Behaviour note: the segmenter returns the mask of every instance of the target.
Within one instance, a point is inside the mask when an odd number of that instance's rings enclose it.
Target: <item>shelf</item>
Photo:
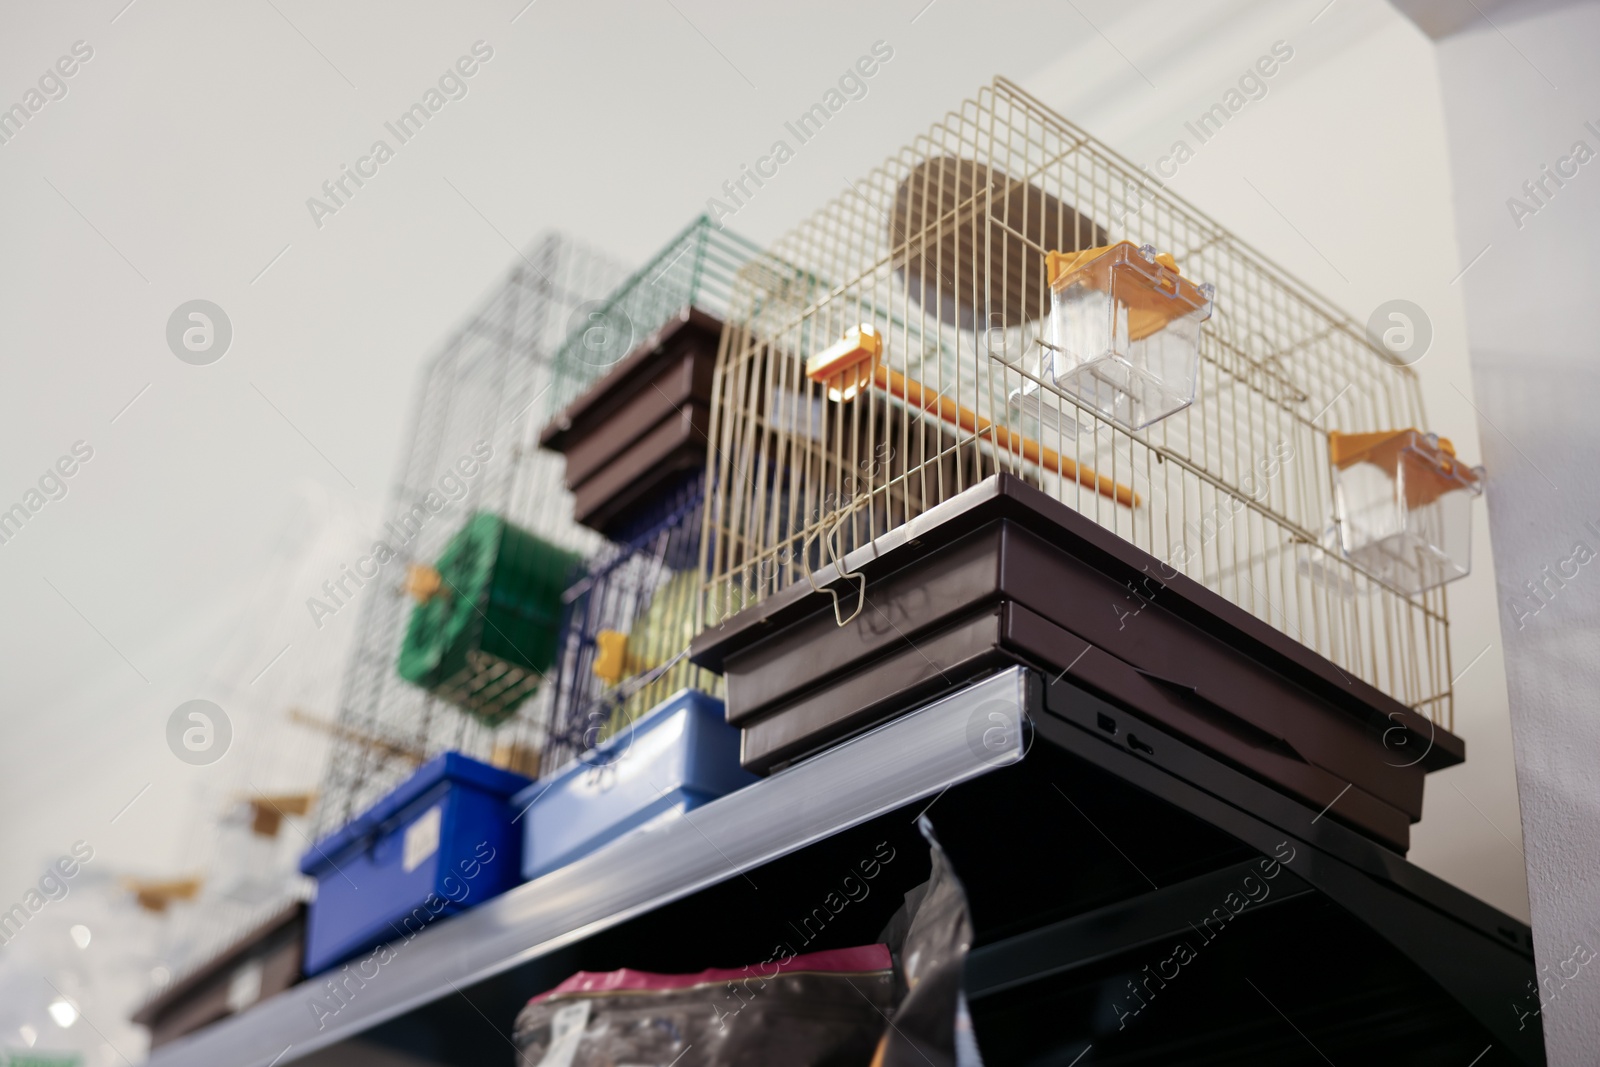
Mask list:
[[[328,975],[289,990],[242,1013],[154,1052],[151,1067],[263,1067],[287,1064],[414,1009],[910,803],[1023,758],[1027,673],[1012,667],[667,824],[642,829],[570,865],[524,885],[395,946],[393,959],[356,989],[336,1016],[319,1007]]]

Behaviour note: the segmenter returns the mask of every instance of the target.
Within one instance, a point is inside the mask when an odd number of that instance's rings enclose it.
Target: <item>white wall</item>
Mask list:
[[[1448,152],[1432,42],[1386,3],[1217,4],[1191,20],[1172,7],[1153,5],[1100,24],[1105,39],[1086,28],[1064,57],[1026,82],[1045,101],[1136,162],[1154,165],[1180,138],[1195,142],[1184,128],[1279,39],[1295,50],[1269,82],[1267,96],[1247,104],[1183,166],[1169,186],[1338,304],[1359,324],[1387,299],[1405,298],[1421,306],[1433,322],[1433,346],[1417,365],[1431,428],[1454,441],[1464,458],[1481,456],[1461,286],[1453,283],[1464,261],[1456,239]],[[1485,507],[1475,513],[1473,574],[1449,588],[1453,666],[1458,675],[1455,732],[1467,741],[1466,764],[1428,777],[1423,821],[1413,829],[1412,861],[1526,921],[1528,912],[1504,672]]]
[[[1577,961],[1600,949],[1600,790],[1596,786],[1600,744],[1600,562],[1578,563],[1600,549],[1600,350],[1594,323],[1600,247],[1600,5],[1591,1],[1517,20],[1511,10],[1495,12],[1498,29],[1482,21],[1438,44],[1438,62],[1447,116],[1460,247],[1470,255],[1488,249],[1464,279],[1470,345],[1490,487],[1491,514],[1536,946],[1543,988],[1543,1023],[1551,1064],[1591,1063],[1600,1037],[1600,974]],[[1560,187],[1547,181],[1542,207],[1521,188],[1568,155],[1579,140],[1596,156]],[[1507,204],[1512,197],[1536,211],[1532,216]],[[1539,599],[1529,597],[1528,582],[1543,586]]]

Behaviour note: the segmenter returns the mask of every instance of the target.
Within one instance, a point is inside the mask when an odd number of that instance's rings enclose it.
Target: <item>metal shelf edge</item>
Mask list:
[[[155,1051],[147,1062],[155,1067],[263,1067],[287,1063],[361,1033],[401,1014],[533,959],[963,781],[1021,760],[1025,750],[1027,671],[1017,666],[990,676],[676,820],[638,830],[585,857],[392,946],[392,958],[370,977],[362,969],[341,1010],[330,1014],[326,980],[345,971],[317,977],[234,1016]]]

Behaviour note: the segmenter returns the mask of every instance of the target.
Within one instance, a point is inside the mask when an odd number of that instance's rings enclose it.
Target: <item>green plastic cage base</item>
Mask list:
[[[479,512],[451,539],[433,566],[440,576],[439,590],[414,607],[396,665],[402,678],[425,689],[492,728],[504,721],[535,691],[555,660],[562,613],[562,594],[578,573],[581,557],[544,541],[491,513]]]

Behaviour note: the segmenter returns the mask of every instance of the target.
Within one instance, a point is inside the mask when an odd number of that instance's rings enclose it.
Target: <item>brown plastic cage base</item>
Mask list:
[[[149,1029],[152,1050],[235,1013],[230,1001],[230,990],[236,977],[245,967],[260,967],[258,1002],[292,987],[301,980],[302,955],[306,924],[306,904],[297,900],[246,934],[214,958],[180,979],[139,1008],[131,1017],[131,1021]]]
[[[565,485],[575,496],[574,515],[579,522],[606,535],[627,523],[638,509],[659,498],[659,489],[688,471],[704,468],[710,411],[711,384],[722,325],[717,319],[691,306],[635,348],[548,424],[539,437],[541,446],[562,453],[566,459]]]
[[[1012,475],[987,479],[846,557],[845,569],[867,575],[866,605],[846,627],[836,625],[831,599],[801,582],[699,635],[691,652],[694,662],[726,674],[728,720],[742,729],[744,766],[765,773],[904,711],[943,689],[1007,662],[1032,662],[1053,677],[1065,673],[1130,712],[1177,734],[1301,801],[1338,819],[1403,853],[1408,846],[1410,824],[1420,820],[1425,773],[1462,762],[1465,744],[1458,738],[1270,626]],[[838,591],[848,614],[859,586],[829,567],[816,580]]]

